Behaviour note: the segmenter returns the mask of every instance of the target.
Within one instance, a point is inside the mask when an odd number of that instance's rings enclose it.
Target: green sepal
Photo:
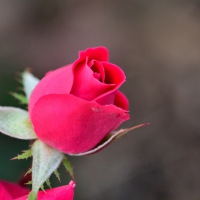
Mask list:
[[[57,178],[59,181],[60,182],[61,182],[60,175],[56,169],[54,172],[54,173]]]
[[[29,115],[28,112],[22,109],[13,107],[1,107],[0,105],[0,132],[2,132],[4,134],[15,138],[28,140],[32,139],[36,139],[37,137],[34,131],[31,123],[29,119]]]
[[[14,92],[10,92],[11,95],[15,98],[22,104],[28,105],[28,100],[25,95],[19,94]]]
[[[40,187],[40,189],[44,191],[45,192],[44,186],[43,183]]]
[[[30,182],[24,183],[27,185],[32,185],[32,181],[28,181]]]
[[[29,100],[31,94],[33,90],[39,82],[40,80],[34,76],[27,70],[26,71],[22,73],[22,82],[24,89],[24,91],[28,100]]]
[[[46,181],[47,186],[50,188],[51,188],[51,184],[49,179],[49,177]]]
[[[29,150],[24,150],[23,153],[11,159],[12,160],[19,159],[17,160],[23,159],[27,159],[32,156],[32,152],[30,148]]]
[[[37,196],[39,189],[43,184],[58,167],[62,161],[64,156],[63,153],[60,152],[49,146],[45,144],[39,140],[37,140],[33,143],[32,148],[32,154],[33,158],[32,169],[32,196],[33,194]]]
[[[77,156],[83,156],[93,154],[99,151],[100,151],[110,144],[118,139],[127,133],[133,130],[149,125],[149,123],[143,123],[145,124],[141,124],[131,127],[132,128],[121,129],[117,131],[114,131],[109,134],[94,148],[86,152],[75,154],[70,154],[68,155]]]
[[[68,161],[67,157],[64,157],[63,162],[63,164],[65,168],[69,173],[73,180],[75,180],[73,169],[73,167],[72,167],[70,162]]]
[[[24,176],[28,175],[28,174],[32,173],[32,168],[30,168],[26,173]]]
[[[17,75],[15,78],[15,79],[19,84],[23,85],[22,74],[22,73],[17,72],[16,76]],[[23,89],[22,90],[23,92]]]

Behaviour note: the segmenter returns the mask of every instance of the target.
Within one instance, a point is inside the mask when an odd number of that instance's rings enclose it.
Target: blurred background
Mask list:
[[[91,0],[39,1],[29,1],[1,0],[0,5],[0,104],[6,106],[19,106],[17,101],[8,94],[9,91],[16,91],[20,86],[16,81],[16,73],[21,72],[29,66],[36,77],[42,78],[46,72],[73,62],[78,56],[78,51],[97,46],[106,46],[110,52],[110,62],[114,63],[121,67],[125,72],[127,80],[121,89],[129,99],[131,120],[123,124],[122,127],[129,127],[145,122],[151,122],[150,126],[133,131],[129,133],[99,153],[90,156],[69,158],[74,167],[77,185],[75,193],[75,200],[119,200],[123,199],[132,200],[200,200],[200,88],[200,2],[196,0],[128,0],[124,1],[116,0],[107,0],[95,1]],[[0,134],[0,179],[4,179],[17,182],[30,165],[30,161],[10,161],[9,159],[28,148],[28,142],[10,138]],[[63,173],[61,185],[69,182],[70,177],[64,173],[64,169],[60,168]],[[59,182],[52,180],[55,184]]]

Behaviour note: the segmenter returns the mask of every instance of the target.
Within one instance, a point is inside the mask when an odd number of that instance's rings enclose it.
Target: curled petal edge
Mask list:
[[[128,132],[132,130],[137,129],[148,125],[151,123],[142,123],[144,124],[140,124],[132,127],[131,128],[121,129],[120,130],[111,132],[107,137],[106,135],[106,139],[105,137],[102,142],[94,148],[93,149],[83,153],[73,154],[69,154],[68,152],[68,155],[75,156],[83,156],[93,154],[99,151],[100,151],[110,144],[124,135]]]

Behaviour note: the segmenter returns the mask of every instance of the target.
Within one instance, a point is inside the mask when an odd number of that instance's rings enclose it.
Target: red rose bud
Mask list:
[[[29,109],[30,118],[38,138],[45,143],[64,153],[75,154],[82,153],[92,149],[106,137],[110,132],[114,130],[123,122],[129,119],[128,108],[128,99],[118,89],[125,81],[125,76],[123,71],[116,65],[108,62],[108,50],[104,47],[99,47],[95,48],[90,48],[79,53],[79,58],[72,64],[60,68],[54,71],[49,72],[38,84],[33,91],[30,98]]]

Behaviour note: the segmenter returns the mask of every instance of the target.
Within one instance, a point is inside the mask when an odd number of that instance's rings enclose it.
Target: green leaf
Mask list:
[[[32,151],[30,149],[28,150],[23,151],[23,153],[13,158],[12,159],[12,160],[16,159],[20,160],[21,159],[26,159],[32,156]]]
[[[70,175],[73,179],[74,180],[75,180],[72,166],[71,165],[71,164],[66,157],[64,157],[63,162],[63,164],[66,169],[69,173]]]
[[[29,100],[31,94],[33,90],[39,82],[40,80],[32,75],[29,71],[26,71],[22,73],[22,82],[24,87],[24,91],[28,100]]]
[[[18,101],[22,104],[24,104],[28,105],[28,101],[26,97],[25,95],[24,97],[24,95],[12,92],[10,94],[18,100],[20,100]]]
[[[56,150],[45,144],[39,140],[36,140],[33,145],[32,148],[33,163],[32,166],[32,196],[33,194],[37,196],[39,189],[42,185],[58,167],[60,164],[62,160],[64,155],[60,152]]]
[[[61,182],[60,175],[56,169],[54,172],[54,173],[57,178],[59,181],[60,182]]]
[[[15,138],[28,140],[31,139],[36,139],[37,137],[33,129],[31,122],[30,123],[28,112],[24,110],[18,108],[10,107],[0,107],[0,132],[4,133],[4,134]]]

